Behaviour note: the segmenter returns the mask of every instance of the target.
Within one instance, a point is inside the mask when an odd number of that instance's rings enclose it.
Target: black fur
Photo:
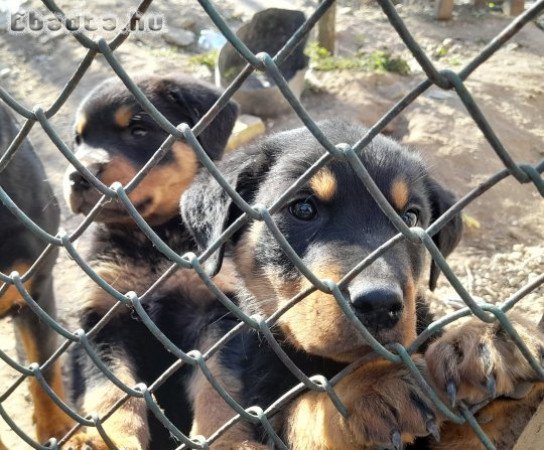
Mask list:
[[[25,139],[7,166],[0,174],[0,186],[22,211],[35,223],[50,234],[55,235],[59,226],[60,214],[57,201],[49,184],[42,164],[29,141]],[[47,244],[29,230],[4,205],[0,204],[0,270],[8,275],[17,262],[31,266],[45,248]],[[56,348],[56,333],[46,326],[28,307],[12,311],[16,320],[16,325],[24,328],[32,337],[40,355],[40,363],[45,362]],[[53,288],[52,270],[59,250],[53,249],[41,264],[32,278],[32,288],[30,293],[45,311],[55,317],[55,302]],[[18,128],[11,114],[0,104],[0,154],[3,154],[18,132]]]

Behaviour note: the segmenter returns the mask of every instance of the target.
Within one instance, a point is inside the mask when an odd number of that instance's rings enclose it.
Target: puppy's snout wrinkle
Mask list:
[[[382,285],[376,285],[370,285],[357,289],[350,289],[351,306],[359,319],[364,325],[376,329],[389,329],[395,326],[398,322],[402,314],[403,306],[403,297],[401,287]]]

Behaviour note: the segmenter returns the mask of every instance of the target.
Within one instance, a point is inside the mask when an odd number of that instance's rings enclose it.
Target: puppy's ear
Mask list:
[[[198,247],[201,252],[213,244],[232,223],[242,215],[242,211],[208,171],[203,168],[189,187],[182,195],[180,208],[183,222],[188,228]],[[260,180],[269,167],[268,160],[264,152],[257,152],[249,153],[238,151],[219,163],[218,167],[223,176],[248,204],[253,204]],[[223,243],[219,249],[214,252],[206,262],[207,273],[216,274],[220,269],[224,253],[225,243]],[[229,242],[235,242],[241,231],[240,229],[229,238]]]
[[[200,84],[194,83],[175,83],[170,86],[169,95],[177,104],[181,110],[188,118],[188,124],[192,127],[207,113],[220,96],[222,94],[210,86]],[[224,149],[231,134],[236,120],[238,116],[238,105],[230,100],[222,109],[212,121],[197,138],[200,143],[212,160],[219,160],[223,155]]]
[[[461,213],[457,213],[438,233],[433,236],[433,240],[445,258],[453,251],[460,241],[463,227],[462,222]],[[454,194],[444,188],[437,182],[429,177],[427,184],[431,203],[432,215],[431,222],[435,221],[447,210],[454,204],[456,200]],[[440,273],[440,269],[433,259],[431,263],[429,286],[432,291],[436,288],[437,280]]]

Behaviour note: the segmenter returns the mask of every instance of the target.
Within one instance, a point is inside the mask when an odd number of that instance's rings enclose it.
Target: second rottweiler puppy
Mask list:
[[[348,365],[372,350],[356,324],[362,323],[383,346],[397,342],[407,345],[432,321],[425,295],[427,284],[434,288],[439,271],[432,262],[430,280],[426,272],[426,251],[423,246],[404,239],[386,251],[345,286],[343,292],[356,319],[350,320],[332,294],[316,289],[294,303],[297,293],[312,287],[262,221],[249,221],[230,237],[229,248],[243,284],[238,296],[243,312],[266,318],[283,309],[271,330],[282,351],[307,376],[320,374],[330,378]],[[272,419],[276,431],[291,450],[355,450],[375,445],[399,448],[403,442],[414,443],[418,450],[427,445],[416,438],[436,434],[443,419],[404,365],[378,360],[357,368],[334,387],[350,416],[342,417],[325,392],[308,392],[294,399]],[[396,229],[377,204],[347,161],[334,157],[305,183],[301,183],[270,216],[300,260],[320,279],[338,282],[378,247],[397,234]],[[496,379],[496,396],[509,393],[524,382],[533,380],[535,374],[510,339],[500,328],[475,319],[446,333],[423,355],[413,355],[415,362],[447,400],[447,393],[457,392],[457,398],[476,403],[489,397],[489,379]],[[218,163],[221,172],[247,203],[269,207],[326,152],[306,128],[279,133]],[[454,196],[432,178],[419,156],[388,139],[378,135],[358,156],[396,212],[409,227],[427,228],[455,202]],[[284,364],[262,334],[247,329],[228,342],[221,351],[207,362],[211,372],[246,407],[257,405],[265,409],[300,382]],[[202,171],[182,198],[182,216],[202,250],[208,247],[243,213],[207,171]],[[208,437],[235,414],[199,371],[192,377],[190,391],[195,417],[192,433]],[[266,432],[241,425],[245,430],[227,432],[211,446],[216,449],[245,449],[268,443]],[[354,144],[366,131],[363,127],[337,122],[323,122],[319,127],[333,144]],[[432,239],[446,257],[460,241],[461,217],[457,214]],[[521,321],[513,321],[532,352],[539,359],[543,334]],[[210,327],[200,341],[204,351],[226,328],[218,322],[215,331]],[[474,434],[466,430],[449,442],[475,444]],[[501,426],[491,425],[487,430],[496,438]],[[222,252],[217,252],[211,267],[218,266]]]
[[[117,180],[124,184],[129,182],[168,136],[140,106],[119,80],[111,79],[101,84],[89,94],[78,110],[75,127],[75,151],[80,161],[107,186]],[[104,206],[96,219],[99,223],[93,237],[90,264],[101,277],[121,292],[144,293],[172,264],[138,228],[120,203],[113,201]],[[199,161],[190,146],[177,140],[164,157],[129,195],[133,204],[157,235],[178,254],[194,250],[195,244],[179,218],[179,198],[199,170]],[[121,307],[91,341],[114,376],[132,388],[140,381],[150,385],[176,360],[127,307]],[[197,277],[186,270],[178,270],[145,300],[143,306],[162,332],[181,348],[188,349],[184,342],[201,327],[196,313],[178,314],[181,304],[190,303],[195,311],[214,299]],[[151,76],[137,79],[137,84],[147,97],[170,122],[176,124],[184,122],[192,126],[209,110],[221,94],[211,87],[186,76],[159,77]],[[149,449],[166,450],[174,445],[166,430],[147,409],[143,399],[130,399],[104,423],[105,431],[118,448],[134,450]],[[78,348],[73,356],[74,399],[84,414],[95,412],[102,415],[125,394],[113,385],[82,349]],[[181,429],[188,429],[191,421],[189,406],[178,389],[188,370],[183,367],[154,393],[159,403],[169,419]],[[237,116],[237,105],[229,103],[197,138],[211,159],[220,158]],[[99,321],[117,301],[90,280],[81,284],[81,327],[87,331]],[[66,198],[74,212],[86,214],[92,209],[101,195],[76,169],[68,168],[65,179]],[[94,428],[82,429],[67,441],[62,449],[108,449]],[[230,278],[218,275],[218,283],[231,290]]]

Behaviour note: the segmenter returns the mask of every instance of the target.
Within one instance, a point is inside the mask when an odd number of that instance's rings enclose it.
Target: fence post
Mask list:
[[[336,9],[336,3],[333,3],[327,11],[319,21],[318,24],[318,42],[320,46],[328,50],[332,56],[335,51],[335,31]]]
[[[544,421],[544,400],[539,406],[537,410],[523,431],[516,444],[513,450],[539,450],[544,448],[544,429],[543,425]]]

